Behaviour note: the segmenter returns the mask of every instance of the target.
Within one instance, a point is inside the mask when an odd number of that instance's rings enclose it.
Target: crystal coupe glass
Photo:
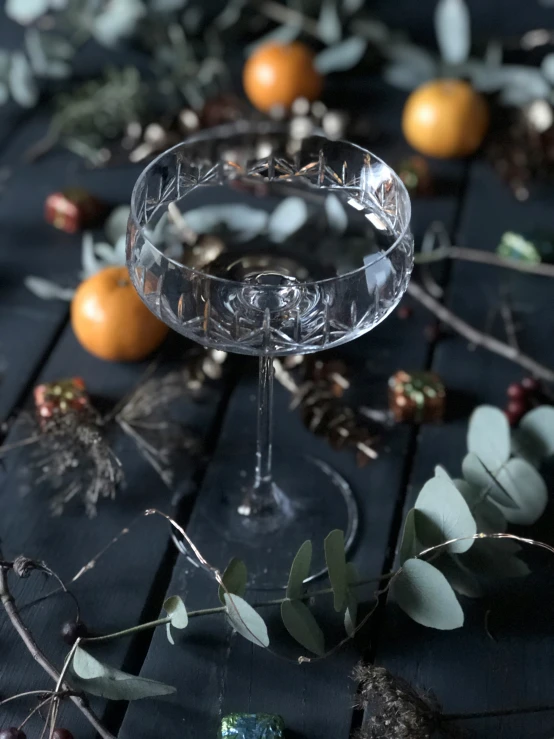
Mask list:
[[[218,534],[241,545],[241,557],[245,551],[251,582],[261,586],[284,585],[286,570],[267,571],[267,557],[259,557],[260,550],[280,552],[288,565],[303,540],[313,539],[315,572],[324,569],[322,540],[331,529],[342,528],[349,547],[357,526],[357,507],[348,483],[325,462],[284,448],[272,462],[273,357],[311,353],[337,346],[365,334],[389,315],[405,291],[413,264],[413,239],[410,232],[410,200],[402,181],[382,160],[356,145],[315,135],[293,142],[284,128],[273,123],[241,123],[209,130],[164,152],[145,169],[133,189],[126,258],[133,285],[151,311],[176,331],[207,347],[259,357],[258,417],[256,454],[245,448],[243,428],[226,441],[229,465],[221,465],[220,479],[215,482],[221,496],[209,515]]]

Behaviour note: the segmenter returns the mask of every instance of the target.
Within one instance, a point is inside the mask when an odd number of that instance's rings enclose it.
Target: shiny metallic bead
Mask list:
[[[322,127],[327,137],[334,140],[344,137],[349,119],[348,114],[342,111],[330,110],[325,113],[322,120]]]
[[[290,123],[290,134],[292,139],[297,140],[301,140],[311,135],[315,127],[311,118],[304,116],[293,117]]]
[[[234,713],[226,716],[222,718],[219,735],[220,739],[283,739],[284,735],[284,722],[281,716],[262,713],[257,714],[241,713]]]
[[[198,114],[193,110],[189,108],[185,108],[179,112],[178,118],[179,126],[182,132],[186,134],[198,130],[200,126],[200,120]]]
[[[304,97],[300,97],[293,101],[291,108],[291,111],[294,116],[307,116],[310,111],[310,104],[308,100]]]
[[[321,101],[314,101],[311,106],[311,113],[315,118],[320,119],[324,116],[327,111],[327,106]]]
[[[551,128],[554,122],[554,114],[551,104],[545,100],[541,99],[539,100],[535,100],[524,108],[524,114],[525,118],[535,131],[542,133]]]

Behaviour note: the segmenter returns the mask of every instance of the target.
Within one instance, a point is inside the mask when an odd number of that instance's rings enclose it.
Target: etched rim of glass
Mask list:
[[[213,275],[200,269],[185,265],[168,256],[155,245],[148,237],[148,233],[140,221],[137,211],[137,203],[143,183],[154,168],[167,156],[174,152],[182,150],[199,142],[210,140],[221,141],[234,135],[261,134],[286,134],[288,129],[285,125],[268,121],[256,122],[239,121],[210,128],[190,137],[159,154],[141,173],[134,186],[131,197],[131,211],[130,215],[134,225],[144,240],[163,259],[185,273],[189,273],[219,283],[236,286],[244,283]],[[404,240],[410,231],[411,213],[411,202],[406,186],[395,171],[382,159],[363,147],[345,140],[330,140],[320,129],[315,129],[307,138],[318,137],[331,144],[347,146],[371,157],[371,161],[381,164],[390,174],[403,198],[404,224],[393,244],[372,263],[372,267],[391,254]],[[319,280],[301,283],[305,287],[309,287],[341,281],[368,270],[366,264],[348,272]],[[271,285],[260,285],[258,289],[268,292],[278,292],[282,287]],[[341,191],[346,185],[338,185],[324,189]]]

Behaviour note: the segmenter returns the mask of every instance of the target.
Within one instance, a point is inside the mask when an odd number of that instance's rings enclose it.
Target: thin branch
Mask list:
[[[32,691],[28,691],[12,696],[0,701],[0,706],[4,705],[14,700],[29,696],[33,696],[37,695],[44,696],[48,695],[52,697],[55,691],[47,690],[34,690]]]
[[[36,712],[40,711],[40,709],[48,703],[54,700],[54,693],[47,698],[42,701],[33,709],[30,712],[23,722],[17,727],[20,732],[29,721]]]
[[[55,681],[59,680],[60,674],[47,658],[38,646],[30,632],[22,621],[15,603],[8,586],[7,571],[0,567],[0,601],[14,628],[22,640],[31,655],[48,675]],[[70,695],[71,700],[103,739],[117,739],[101,723],[99,719],[85,703],[82,697]],[[69,685],[61,685],[62,689],[72,691]]]
[[[548,382],[554,382],[554,370],[540,363],[513,347],[487,334],[480,331],[464,321],[430,295],[419,285],[413,281],[408,284],[407,293],[423,305],[439,319],[476,346],[481,346],[521,366],[535,376]]]
[[[420,253],[415,256],[415,263],[419,265],[428,264],[442,261],[446,259],[454,259],[484,264],[513,270],[530,274],[548,277],[554,277],[554,265],[542,263],[531,263],[521,260],[511,259],[500,257],[493,252],[464,247],[452,246],[442,246],[431,252],[424,254]]]

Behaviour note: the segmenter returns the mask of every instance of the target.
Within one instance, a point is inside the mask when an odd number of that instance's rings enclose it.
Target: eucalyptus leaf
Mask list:
[[[475,453],[468,453],[462,462],[462,472],[466,481],[472,485],[479,488],[488,498],[505,506],[514,508],[518,505],[512,498],[509,491],[503,486],[498,476],[498,472],[493,474],[485,465]]]
[[[130,214],[130,206],[126,205],[122,205],[113,209],[106,221],[104,228],[107,239],[114,246],[121,236],[125,236],[127,230],[127,226]]]
[[[171,596],[164,602],[163,607],[170,617],[171,619],[171,626],[180,630],[187,627],[189,621],[187,611],[183,600],[178,596]]]
[[[141,0],[111,0],[100,12],[95,14],[90,30],[95,39],[104,46],[113,47],[122,39],[129,37],[134,31],[138,22],[146,13],[146,8]]]
[[[477,408],[470,417],[467,435],[467,443],[468,451],[476,454],[486,467],[493,473],[509,459],[511,450],[510,437],[510,428],[505,414],[499,409],[492,406],[484,405]]]
[[[543,59],[541,63],[541,70],[543,75],[550,84],[554,85],[554,52],[546,55]]]
[[[10,53],[4,49],[0,49],[0,80],[6,82],[8,77],[10,62]]]
[[[329,47],[317,54],[314,60],[314,66],[322,75],[326,75],[332,72],[349,70],[357,65],[363,57],[367,48],[367,40],[358,36],[353,36],[343,41]]]
[[[344,207],[337,195],[333,193],[329,193],[325,199],[324,203],[325,211],[330,230],[340,235],[344,233],[348,225],[348,216]]]
[[[471,571],[492,580],[497,580],[503,578],[524,577],[531,573],[528,566],[513,553],[512,542],[500,540],[481,539],[477,541],[475,546],[463,557],[464,563]]]
[[[222,12],[215,18],[214,24],[220,31],[231,27],[239,20],[243,9],[249,0],[229,0]]]
[[[81,259],[83,278],[87,278],[97,273],[103,266],[96,256],[94,248],[94,243],[92,234],[89,232],[83,232]]]
[[[447,579],[449,583],[456,592],[461,595],[472,598],[478,598],[483,596],[483,588],[473,571],[462,563],[460,556],[447,554],[437,561],[436,565]]]
[[[446,63],[455,65],[464,62],[468,57],[471,44],[470,15],[466,3],[462,0],[439,0],[435,10],[435,28],[438,45],[443,59]]]
[[[102,263],[102,266],[111,265],[125,264],[125,258],[122,262],[119,256],[110,244],[101,242],[94,244],[94,252],[99,261]]]
[[[70,64],[62,60],[49,60],[44,71],[44,76],[51,79],[64,79],[70,76],[72,72],[72,68]]]
[[[319,656],[323,655],[325,651],[324,638],[323,634],[315,618],[309,609],[303,602],[296,600],[285,600],[281,605],[281,614],[282,620],[288,632],[297,642],[310,651]]]
[[[41,35],[36,28],[31,27],[25,30],[24,43],[32,70],[39,75],[45,72],[47,65],[47,59],[42,44]]]
[[[356,12],[361,9],[364,5],[365,0],[342,0],[342,7],[345,12],[349,14],[352,14]]]
[[[466,501],[476,521],[478,533],[502,533],[506,531],[507,525],[507,520],[499,508],[486,497],[483,497],[483,490],[471,484],[465,480],[453,480],[454,483]]]
[[[290,236],[299,230],[306,222],[308,218],[308,210],[305,201],[301,198],[297,196],[289,196],[281,201],[270,216],[268,224],[268,231],[269,239],[275,243],[282,243]]]
[[[312,556],[312,542],[308,539],[300,547],[293,561],[290,572],[286,593],[287,598],[294,599],[301,598],[304,592],[304,582],[309,575],[310,571]]]
[[[344,535],[343,531],[337,529],[330,532],[325,539],[324,543],[326,564],[327,564],[329,578],[334,595],[334,607],[336,612],[340,612],[344,608],[348,588],[347,583],[346,560],[345,556]]]
[[[81,647],[77,647],[71,663],[71,673],[69,680],[75,689],[81,689],[92,695],[114,700],[132,700],[167,695],[177,692],[174,687],[158,682],[134,676],[116,669],[97,660]]]
[[[269,639],[266,625],[263,619],[256,610],[238,595],[230,595],[225,592],[224,597],[227,612],[227,616],[232,626],[241,636],[255,644],[262,647],[269,647]]]
[[[237,558],[232,558],[223,573],[222,578],[225,587],[229,593],[237,595],[242,598],[245,594],[247,583],[247,569],[245,563],[241,560]],[[225,605],[225,589],[219,584],[218,593],[219,600]]]
[[[398,605],[416,622],[429,627],[444,630],[459,628],[463,625],[464,617],[462,609],[451,586],[445,577],[436,567],[425,561],[417,559],[410,559],[405,563],[401,572],[393,581],[391,588],[394,597]]]
[[[25,55],[21,52],[15,52],[11,58],[8,83],[11,94],[14,100],[23,107],[30,108],[37,104],[39,92],[29,63]]]
[[[358,602],[356,594],[354,590],[350,589],[347,594],[346,601],[346,608],[344,616],[344,624],[346,633],[349,637],[353,637],[355,633],[357,621],[357,616]]]
[[[498,483],[507,491],[518,507],[504,507],[497,503],[507,520],[511,523],[522,525],[530,525],[536,522],[544,512],[548,501],[548,491],[544,480],[535,467],[525,460],[518,458],[511,458],[497,474]]]
[[[175,643],[173,636],[171,632],[171,624],[167,622],[166,627],[166,635],[169,643],[174,647]]]
[[[75,55],[75,47],[68,39],[61,35],[50,32],[41,34],[41,44],[45,54],[48,59],[70,60]]]
[[[417,538],[416,529],[416,509],[410,509],[406,515],[402,537],[399,552],[399,560],[401,565],[407,560],[413,558],[420,552],[422,548]]]
[[[383,78],[388,84],[401,90],[408,91],[412,90],[433,78],[435,72],[429,72],[423,68],[413,65],[409,62],[393,62],[385,67],[383,74]]]
[[[4,11],[7,17],[16,22],[22,25],[27,25],[34,22],[49,10],[50,4],[50,0],[6,0]]]
[[[289,44],[298,38],[302,30],[301,25],[295,24],[284,24],[257,38],[255,42],[246,46],[245,51],[245,55],[248,57],[260,47],[268,43]]]
[[[524,416],[519,425],[519,432],[526,445],[534,449],[535,454],[541,459],[554,455],[554,407],[550,406],[539,406],[528,413]]]
[[[195,232],[199,234],[212,233],[223,227],[231,231],[237,241],[247,241],[263,232],[267,226],[268,215],[264,210],[256,209],[243,205],[216,205],[212,206],[205,206],[187,211],[183,215],[188,226]]]
[[[317,31],[320,39],[326,44],[335,44],[341,39],[342,33],[342,27],[338,12],[337,5],[338,0],[322,0],[320,12],[317,24]]]
[[[171,12],[177,10],[181,10],[188,4],[189,0],[150,0],[150,6],[153,11],[163,13]]]
[[[25,285],[33,294],[42,299],[48,300],[53,299],[58,299],[66,301],[72,301],[75,291],[73,288],[65,288],[53,282],[37,276],[27,276],[24,280]]]
[[[473,540],[469,538],[475,535],[477,531],[476,522],[464,498],[450,479],[435,477],[428,481],[423,487],[415,503],[416,515],[416,534],[418,539],[425,547],[432,546],[457,538],[464,537],[462,541],[452,543],[444,549],[454,553],[460,553],[466,551],[472,546]]]
[[[387,44],[390,41],[391,33],[388,27],[382,22],[375,19],[363,18],[358,18],[352,26],[357,35],[361,36],[366,39],[379,46]],[[354,0],[354,2],[363,2],[363,0]]]

